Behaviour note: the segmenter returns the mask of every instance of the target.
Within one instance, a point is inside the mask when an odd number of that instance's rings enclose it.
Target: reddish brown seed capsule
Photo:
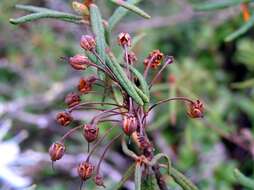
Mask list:
[[[127,33],[122,32],[122,34],[121,32],[118,36],[118,44],[124,47],[125,46],[129,46],[130,48],[131,44],[131,36]]]
[[[80,42],[80,46],[85,50],[88,51],[92,51],[94,48],[95,50],[96,44],[95,40],[92,36],[88,35],[82,35]]]
[[[90,163],[86,161],[81,163],[80,163],[77,169],[78,174],[83,181],[87,180],[87,179],[91,178],[92,175],[95,167]]]
[[[59,124],[65,127],[66,126],[70,124],[73,119],[69,113],[65,112],[61,112],[57,114],[56,119]]]
[[[128,52],[128,63],[131,64],[132,64],[137,61],[137,58],[135,53],[133,52]],[[124,56],[124,60],[127,61],[126,58],[126,56]]]
[[[195,101],[197,102],[190,103],[189,108],[188,115],[192,118],[202,118],[203,116],[204,110],[203,103],[199,100]]]
[[[97,186],[101,187],[105,187],[103,188],[107,187],[104,185],[103,177],[101,175],[97,174],[93,179],[93,180]]]
[[[61,159],[63,156],[65,152],[65,146],[61,143],[57,143],[59,142],[52,144],[49,149],[49,154],[52,161],[56,161]]]
[[[155,51],[152,51],[144,61],[144,63],[147,67],[150,63],[150,67],[152,68],[156,68],[160,65],[163,58],[164,58],[164,54],[162,53],[158,50],[153,50]]]
[[[77,87],[79,92],[82,93],[87,94],[85,93],[89,93],[92,89],[92,87],[93,83],[98,79],[94,76],[91,76],[87,78],[81,78]]]
[[[124,133],[129,136],[134,132],[137,130],[137,123],[136,118],[132,115],[127,115],[129,116],[124,116],[122,125]]]
[[[76,55],[74,56],[69,58],[69,63],[73,69],[74,68],[76,70],[83,70],[87,69],[87,68],[91,63],[91,62],[86,56],[80,55]]]
[[[96,125],[90,124],[85,124],[83,128],[83,135],[84,137],[87,141],[88,142],[90,143],[96,140],[98,136],[99,130],[99,129]]]
[[[65,103],[67,104],[69,108],[71,108],[77,105],[81,102],[80,96],[77,94],[73,92],[72,92],[68,94],[65,99]]]

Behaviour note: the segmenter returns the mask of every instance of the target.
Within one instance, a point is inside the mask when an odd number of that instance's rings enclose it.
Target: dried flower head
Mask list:
[[[135,53],[131,51],[130,52],[129,51],[127,55],[128,59],[127,61],[126,58],[126,56],[124,56],[124,60],[127,62],[128,61],[129,64],[131,64],[137,61],[137,58]]]
[[[98,136],[99,130],[99,129],[96,125],[92,124],[85,124],[83,128],[83,135],[87,141],[88,142],[90,143],[96,140]]]
[[[61,143],[55,142],[57,143],[53,143],[50,147],[49,150],[49,154],[52,161],[56,161],[61,159],[63,156],[65,152],[65,146]]]
[[[192,118],[202,118],[204,113],[204,108],[203,104],[200,100],[196,100],[198,101],[189,104],[189,108],[188,115]]]
[[[162,60],[163,60],[164,56],[165,55],[161,52],[159,51],[161,50],[155,50],[153,51],[152,51],[144,61],[145,66],[150,66],[152,68],[156,68],[160,65]]]
[[[87,68],[91,63],[91,61],[85,56],[81,55],[77,54],[79,55],[76,55],[72,57],[69,58],[69,63],[73,69],[74,68],[76,70],[83,70],[87,69]]]
[[[125,33],[123,32],[119,34],[118,37],[118,44],[124,47],[125,46],[129,46],[130,48],[131,44],[131,35],[130,37],[129,33]]]
[[[137,122],[136,118],[132,115],[126,115],[128,116],[124,116],[122,124],[122,127],[125,134],[129,136],[134,132],[137,130]]]
[[[82,93],[87,94],[85,93],[89,93],[92,89],[92,87],[93,83],[97,80],[97,77],[93,76],[91,76],[87,78],[81,78],[77,87],[79,92]]]
[[[77,105],[81,102],[80,96],[76,93],[74,92],[72,92],[68,94],[67,95],[65,99],[65,103],[69,106],[67,107],[71,108]]]
[[[85,50],[87,51],[91,51],[95,49],[96,45],[96,43],[94,37],[93,37],[89,35],[82,35],[80,42],[80,46]]]
[[[97,174],[93,179],[93,180],[97,186],[101,187],[105,187],[103,188],[107,187],[104,185],[103,177],[99,174]]]
[[[66,126],[70,124],[73,119],[71,115],[67,112],[61,112],[57,114],[56,119],[59,124],[65,127]]]
[[[87,180],[87,179],[91,178],[92,175],[95,167],[90,163],[86,161],[81,163],[80,163],[77,169],[78,174],[83,181]]]

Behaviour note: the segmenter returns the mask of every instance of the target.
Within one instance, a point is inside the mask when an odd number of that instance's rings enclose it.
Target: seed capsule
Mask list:
[[[160,65],[163,58],[164,58],[164,54],[162,53],[158,50],[153,50],[155,51],[152,51],[144,61],[144,63],[147,67],[150,63],[150,67],[152,68],[156,68]]]
[[[87,68],[91,63],[91,62],[86,56],[80,55],[76,55],[74,56],[69,58],[69,63],[73,69],[74,68],[76,70],[83,70],[87,69]]]
[[[91,178],[92,175],[95,167],[90,163],[86,161],[81,163],[80,163],[77,169],[78,174],[83,181],[85,181],[90,178]]]
[[[69,113],[65,112],[61,112],[57,114],[56,119],[59,124],[65,127],[66,126],[70,124],[73,119]]]
[[[98,136],[99,130],[99,129],[96,125],[90,124],[85,124],[83,130],[83,135],[85,139],[86,139],[88,143],[90,143],[96,140]]]
[[[125,134],[129,136],[134,132],[137,130],[137,122],[136,118],[132,115],[127,115],[129,116],[124,116],[122,124],[122,127]]]
[[[203,103],[199,100],[195,101],[197,102],[190,103],[189,108],[188,115],[192,118],[201,118],[203,117],[204,109]]]
[[[131,36],[127,33],[122,32],[122,34],[121,32],[118,36],[118,44],[124,47],[125,46],[129,46],[130,48],[131,44]]]
[[[49,149],[49,154],[52,161],[56,161],[61,159],[63,156],[65,152],[65,146],[61,143],[55,142],[57,143],[52,144]]]
[[[97,79],[95,76],[91,76],[87,78],[81,78],[77,87],[80,93],[84,93],[84,94],[88,93],[92,90],[92,86],[93,84]]]
[[[85,50],[88,51],[92,51],[94,48],[95,50],[96,44],[95,40],[92,36],[88,35],[82,35],[80,42],[80,46]]]
[[[72,92],[68,94],[65,99],[65,103],[67,104],[69,108],[71,108],[77,105],[81,102],[80,96],[77,94],[73,92]]]
[[[107,187],[104,185],[103,177],[101,175],[97,174],[93,179],[93,180],[97,186],[101,187],[105,187],[103,188]]]

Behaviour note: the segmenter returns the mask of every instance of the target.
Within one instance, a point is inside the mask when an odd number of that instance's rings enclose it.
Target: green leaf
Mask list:
[[[90,4],[90,14],[92,30],[95,36],[96,44],[96,50],[98,53],[103,62],[105,62],[106,58],[106,45],[105,36],[105,32],[103,24],[102,16],[101,16],[99,8],[94,4]],[[101,79],[103,79],[105,78],[104,74],[99,71],[99,75]]]
[[[135,190],[141,190],[141,185],[142,173],[142,169],[140,164],[138,163],[136,163],[135,172]]]
[[[116,183],[118,184],[112,189],[115,190],[121,189],[124,184],[132,175],[134,171],[135,167],[135,163],[131,165],[127,170],[123,176],[120,182]]]
[[[188,179],[180,172],[174,168],[172,166],[171,169],[170,173],[172,177],[176,182],[177,183],[185,190],[198,190],[198,188]]]
[[[152,17],[149,15],[145,12],[136,6],[132,4],[122,0],[111,0],[111,2],[112,2],[129,10],[147,19],[149,19]]]
[[[243,174],[237,169],[234,170],[234,175],[237,180],[242,186],[252,189],[254,189],[254,179],[249,178],[247,177]]]
[[[120,8],[117,8],[109,19],[108,24],[109,22],[109,28],[112,32],[113,29],[128,12],[128,9],[122,7],[118,7]],[[133,5],[138,3],[142,0],[129,0],[125,1],[128,2],[128,3]]]
[[[206,11],[213,10],[222,9],[233,6],[238,5],[242,3],[246,3],[252,1],[250,0],[224,0],[222,1],[215,2],[209,3],[202,3],[197,5],[193,5],[193,9],[197,11]]]
[[[155,177],[153,174],[149,174],[149,175],[145,177],[142,179],[141,190],[156,190],[159,188],[156,186],[156,182]]]
[[[253,15],[248,22],[244,23],[239,29],[231,34],[224,39],[226,40],[224,41],[229,42],[237,38],[245,33],[252,27],[253,27],[254,23],[254,15]]]
[[[15,24],[21,24],[37,20],[45,18],[52,18],[61,20],[69,22],[78,23],[81,21],[82,17],[80,17],[76,15],[71,14],[62,12],[63,13],[59,12],[51,11],[53,12],[42,12],[30,14],[16,19],[9,19],[10,23]]]
[[[42,7],[33,6],[31,5],[26,5],[19,4],[15,5],[15,8],[22,10],[28,11],[31,12],[56,12],[60,13],[62,12],[58,11]]]

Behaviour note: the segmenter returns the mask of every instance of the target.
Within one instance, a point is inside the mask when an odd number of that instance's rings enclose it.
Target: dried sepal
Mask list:
[[[67,95],[65,98],[65,103],[69,106],[67,107],[71,108],[77,105],[81,102],[80,96],[76,93],[74,92],[72,92],[68,94]]]
[[[89,35],[82,35],[80,42],[80,46],[85,50],[87,51],[91,51],[95,49],[96,45],[96,43],[94,37],[93,37]]]
[[[65,127],[66,126],[70,124],[73,119],[71,115],[67,112],[61,112],[57,114],[56,119],[57,123],[58,123],[63,126]]]
[[[118,37],[118,44],[124,47],[126,46],[130,47],[131,45],[131,37],[129,33],[127,33],[123,32],[119,34]]]
[[[91,63],[91,61],[86,56],[77,54],[77,55],[74,56],[69,58],[69,63],[73,69],[78,70],[83,70],[87,69],[87,68]]]
[[[124,60],[130,64],[132,64],[137,61],[137,58],[135,53],[131,51],[129,53],[128,51],[127,58],[126,60],[126,56],[124,56]]]
[[[199,100],[195,101],[197,102],[193,102],[189,104],[188,111],[188,115],[192,118],[202,118],[204,113],[204,108],[203,103]]]
[[[85,181],[90,178],[92,177],[94,170],[95,166],[94,168],[94,165],[87,161],[85,161],[81,163],[78,166],[77,171],[80,178],[84,181]]]
[[[91,76],[87,78],[81,78],[77,87],[78,91],[83,94],[89,93],[92,89],[93,82],[94,83],[97,79],[97,77],[93,76]]]
[[[164,57],[164,55],[161,51],[160,53],[160,50],[156,50],[152,51],[144,61],[145,66],[150,66],[150,67],[155,69],[156,68],[160,65]]]
[[[92,124],[85,124],[83,128],[83,135],[84,137],[87,141],[88,142],[90,143],[96,140],[98,136],[99,130],[99,129],[96,125]]]
[[[65,152],[65,148],[64,144],[57,142],[55,143],[54,143],[50,146],[49,150],[49,154],[52,161],[56,161],[61,159],[63,156]]]

